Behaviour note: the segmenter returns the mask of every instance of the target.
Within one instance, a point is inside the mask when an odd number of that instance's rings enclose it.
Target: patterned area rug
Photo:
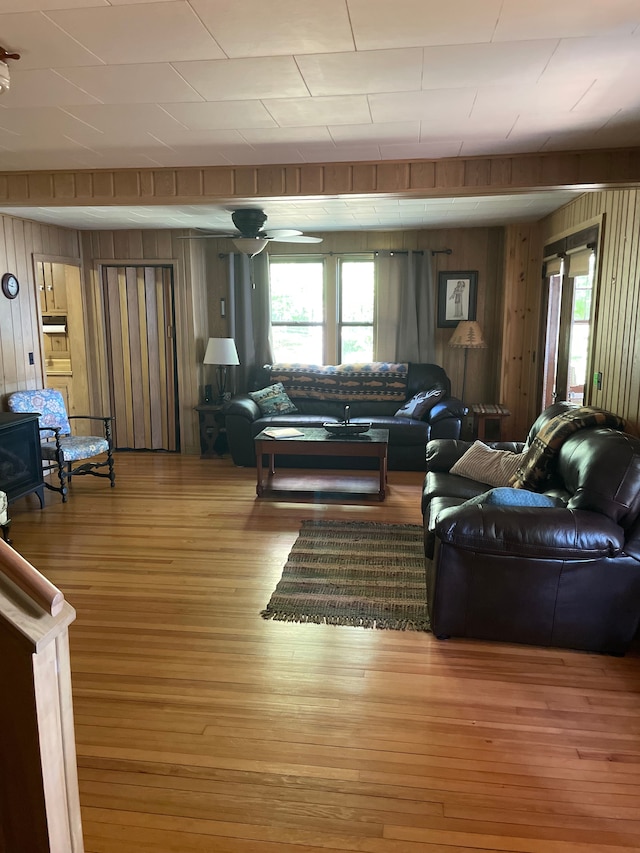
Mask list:
[[[338,522],[310,520],[302,522],[302,528],[285,565],[282,576],[266,608],[261,614],[265,619],[385,629],[429,631],[429,624],[426,603],[426,587],[422,527],[410,524],[382,524],[363,522]]]

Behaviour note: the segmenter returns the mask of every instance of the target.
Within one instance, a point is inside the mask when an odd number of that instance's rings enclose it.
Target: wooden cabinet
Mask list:
[[[86,415],[90,410],[82,287],[79,265],[66,260],[50,260],[43,256],[35,255],[34,259],[41,304],[45,386],[62,391],[69,415]],[[90,434],[92,426],[89,421],[77,421],[76,434]]]
[[[0,412],[0,490],[5,492],[10,503],[34,491],[38,494],[41,508],[44,504],[44,489],[40,439],[37,414],[27,414]]]
[[[37,269],[38,283],[40,298],[41,310],[43,314],[66,313],[67,307],[66,276],[63,264],[47,262],[37,262]]]

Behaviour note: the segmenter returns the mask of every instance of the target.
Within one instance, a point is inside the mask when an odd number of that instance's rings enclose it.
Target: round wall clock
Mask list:
[[[12,299],[18,295],[19,289],[19,282],[15,275],[11,273],[5,273],[2,277],[0,284],[3,293],[7,298]]]

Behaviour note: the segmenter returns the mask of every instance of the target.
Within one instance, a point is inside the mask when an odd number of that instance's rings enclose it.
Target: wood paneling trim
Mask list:
[[[267,197],[343,194],[400,194],[415,193],[424,196],[467,194],[573,186],[587,189],[604,185],[626,185],[640,182],[640,148],[579,152],[551,152],[501,157],[450,158],[422,161],[398,161],[229,167],[141,169],[64,172],[0,172],[0,203],[7,205],[131,204],[138,203],[194,203],[212,198]]]

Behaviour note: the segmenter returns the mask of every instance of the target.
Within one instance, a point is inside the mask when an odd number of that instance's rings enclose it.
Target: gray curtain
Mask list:
[[[383,361],[412,362],[432,362],[435,357],[435,329],[436,293],[430,252],[410,252],[381,252],[377,258],[378,309],[377,314],[375,359]]]
[[[240,363],[236,371],[235,389],[237,393],[243,393],[254,388],[256,370],[262,366],[273,361],[273,355],[271,339],[271,314],[268,257],[265,252],[251,259],[242,253],[229,254],[230,308],[229,326],[231,335],[235,340]]]

